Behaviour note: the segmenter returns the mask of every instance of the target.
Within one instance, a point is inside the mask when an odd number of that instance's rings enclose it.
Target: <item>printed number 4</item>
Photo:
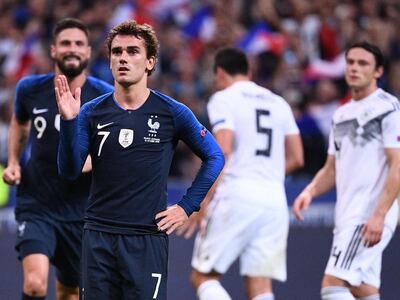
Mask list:
[[[162,274],[158,273],[152,273],[152,277],[158,278],[157,279],[157,281],[155,289],[153,296],[153,299],[156,299],[159,291],[159,288],[161,281]]]
[[[267,110],[256,110],[256,118],[257,132],[264,134],[266,134],[267,138],[267,146],[265,149],[261,150],[256,150],[256,155],[262,155],[268,157],[270,157],[272,144],[272,129],[270,128],[266,128],[261,126],[261,117],[264,116],[269,116],[270,112]]]

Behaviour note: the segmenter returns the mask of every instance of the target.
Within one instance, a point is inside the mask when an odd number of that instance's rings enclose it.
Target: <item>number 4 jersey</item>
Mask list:
[[[290,107],[283,98],[260,86],[250,81],[240,81],[223,90],[216,93],[212,96],[208,105],[208,112],[213,132],[223,129],[234,130],[234,140],[233,151],[225,166],[223,180],[217,190],[217,195],[237,188],[239,181],[248,181],[249,184],[242,184],[242,189],[252,186],[259,189],[264,187],[271,196],[271,190],[280,190],[284,195],[283,184],[285,173],[285,135],[300,134]],[[265,202],[265,193],[261,200]],[[250,189],[247,193],[254,194]]]
[[[57,107],[54,89],[54,74],[47,74],[43,75],[35,75],[26,77],[19,81],[16,88],[15,115],[19,122],[31,121],[30,140],[30,154],[27,162],[23,169],[21,183],[18,187],[17,196],[16,216],[31,214],[40,214],[63,220],[82,220],[85,205],[88,196],[91,179],[91,174],[83,174],[77,181],[67,181],[60,178],[58,174],[57,163],[57,154],[59,139],[60,116]],[[112,86],[100,80],[88,76],[82,88],[81,100],[83,104],[94,98],[113,90]]]

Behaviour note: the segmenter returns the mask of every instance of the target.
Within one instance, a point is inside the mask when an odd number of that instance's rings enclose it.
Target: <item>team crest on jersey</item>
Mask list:
[[[158,137],[157,139],[157,134],[160,127],[160,122],[156,121],[158,117],[157,115],[151,115],[149,119],[148,120],[147,124],[150,129],[148,131],[148,137],[144,137],[144,141],[148,143],[160,143],[160,139]]]
[[[125,148],[131,145],[133,141],[134,135],[134,131],[130,129],[121,129],[119,135],[119,142],[122,147]]]

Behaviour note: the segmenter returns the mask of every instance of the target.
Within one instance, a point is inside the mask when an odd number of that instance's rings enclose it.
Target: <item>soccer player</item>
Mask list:
[[[59,170],[65,177],[74,178],[79,174],[88,153],[92,156],[93,172],[92,187],[85,216],[82,265],[82,299],[133,299],[137,300],[166,299],[166,289],[168,257],[168,235],[184,223],[193,212],[199,209],[200,204],[222,169],[224,162],[223,154],[212,136],[197,120],[187,107],[173,99],[157,91],[147,88],[147,80],[154,70],[159,46],[154,30],[147,24],[140,25],[133,21],[126,21],[111,29],[108,38],[108,47],[115,92],[100,97],[84,105],[79,114],[80,89],[73,90],[74,97],[63,75],[57,78],[56,94],[60,112],[62,116],[59,155]],[[167,178],[174,150],[179,140],[183,141],[204,161],[191,187],[177,205],[166,208]]]
[[[206,229],[199,232],[196,239],[192,261],[193,270],[191,279],[200,300],[223,300],[231,298],[219,282],[220,276],[225,273],[236,259],[240,257],[240,273],[244,278],[248,299],[274,300],[271,279],[286,281],[286,254],[289,219],[284,184],[285,172],[288,173],[303,165],[303,153],[301,139],[291,109],[284,99],[250,80],[248,62],[245,54],[237,48],[227,48],[219,51],[216,55],[214,65],[215,80],[218,91],[212,96],[208,105],[208,111],[213,132],[225,155],[226,165],[207,211]],[[196,216],[180,233],[186,232],[186,237],[189,237],[200,218]],[[206,208],[202,207],[203,215]]]
[[[10,125],[8,165],[3,174],[4,181],[9,184],[17,184],[17,202],[15,212],[18,225],[18,234],[16,246],[22,263],[24,280],[22,299],[45,299],[48,284],[49,262],[56,267],[56,289],[57,299],[78,299],[79,270],[81,251],[81,241],[83,230],[83,213],[88,196],[91,177],[89,172],[81,175],[76,181],[67,181],[58,176],[57,159],[60,119],[55,98],[54,87],[55,77],[60,74],[64,75],[71,89],[82,88],[82,103],[111,91],[113,86],[84,74],[91,51],[89,44],[87,27],[77,19],[62,19],[55,25],[51,50],[51,55],[55,63],[55,73],[28,76],[20,80],[16,88],[15,111]],[[25,167],[21,170],[19,160],[29,135],[31,144],[31,155]],[[91,170],[89,161],[84,170]]]
[[[296,199],[293,206],[294,214],[299,220],[303,220],[302,210],[307,209],[313,198],[331,189],[336,183],[337,197],[335,212],[335,226],[332,246],[322,283],[321,296],[322,300],[343,300],[358,299],[379,300],[379,294],[382,253],[392,237],[397,223],[398,205],[395,200],[400,188],[400,116],[398,99],[377,87],[377,81],[383,72],[383,56],[378,47],[366,42],[360,42],[351,46],[345,53],[346,59],[345,79],[352,93],[352,100],[338,109],[334,114],[326,163],[309,184]]]

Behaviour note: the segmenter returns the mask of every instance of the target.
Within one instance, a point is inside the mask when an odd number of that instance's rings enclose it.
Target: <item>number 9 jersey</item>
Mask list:
[[[85,173],[77,181],[67,181],[59,177],[57,167],[57,155],[59,139],[60,119],[56,102],[54,88],[54,74],[48,74],[27,76],[19,81],[16,88],[15,108],[15,116],[18,122],[22,123],[31,122],[29,143],[30,151],[28,160],[22,171],[21,183],[18,187],[17,196],[16,216],[20,217],[31,213],[50,216],[57,219],[73,221],[82,219],[85,205],[88,195],[92,175]],[[89,76],[82,87],[81,99],[82,105],[90,100],[113,90],[112,86],[102,81]]]

